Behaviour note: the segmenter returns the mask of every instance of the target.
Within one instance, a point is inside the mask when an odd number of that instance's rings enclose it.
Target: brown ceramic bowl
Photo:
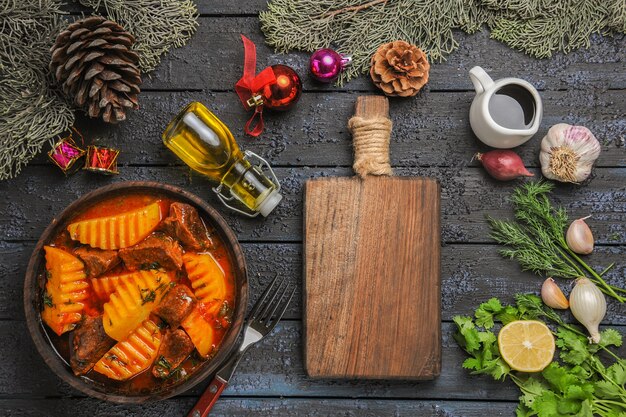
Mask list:
[[[100,188],[83,196],[71,204],[61,213],[53,219],[40,238],[30,259],[26,274],[24,288],[24,301],[27,324],[35,345],[49,367],[64,381],[76,389],[86,394],[100,399],[118,403],[140,403],[165,399],[183,393],[214,373],[238,345],[238,337],[243,325],[248,296],[247,270],[242,250],[233,232],[217,211],[198,197],[177,187],[153,182],[121,182]],[[194,206],[207,225],[212,226],[221,238],[230,254],[236,286],[235,307],[231,329],[225,334],[218,354],[198,367],[188,378],[154,390],[130,393],[84,376],[80,377],[75,376],[67,362],[55,350],[41,319],[43,287],[45,283],[44,272],[45,263],[43,246],[49,243],[67,224],[70,219],[88,207],[100,201],[127,193],[137,193],[159,195]]]

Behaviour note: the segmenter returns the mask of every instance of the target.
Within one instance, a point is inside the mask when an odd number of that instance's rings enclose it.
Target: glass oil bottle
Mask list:
[[[266,216],[281,202],[280,185],[269,164],[259,156],[249,151],[241,152],[232,134],[227,127],[200,102],[192,102],[179,113],[169,124],[162,135],[163,143],[191,168],[219,184],[214,190],[222,202],[228,207],[246,216],[253,217],[259,214]],[[269,170],[270,178],[263,173],[263,165]]]

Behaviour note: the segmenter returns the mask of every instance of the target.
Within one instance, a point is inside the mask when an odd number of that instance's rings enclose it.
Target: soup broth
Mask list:
[[[103,374],[116,360],[120,365],[122,360],[110,358],[111,349],[99,359],[97,364],[80,375],[114,392],[126,395],[143,395],[160,391],[187,378],[216,354],[230,326],[235,305],[235,279],[228,249],[213,228],[202,219],[186,212],[186,221],[195,217],[201,222],[188,227],[199,239],[198,247],[191,247],[196,244],[171,221],[175,208],[196,209],[159,195],[131,194],[104,200],[79,213],[69,221],[69,225],[87,221],[99,222],[109,226],[103,226],[103,234],[108,234],[110,238],[97,240],[104,246],[115,240],[111,216],[137,212],[156,203],[159,213],[158,225],[136,244],[118,249],[106,249],[107,253],[115,250],[118,255],[123,251],[132,251],[150,240],[165,239],[167,243],[181,252],[182,263],[179,269],[167,268],[153,258],[138,267],[131,265],[132,257],[127,257],[104,272],[94,276],[79,249],[102,250],[80,242],[83,237],[68,231],[69,226],[58,233],[46,248],[46,270],[42,271],[40,278],[46,285],[54,279],[55,270],[50,268],[49,251],[58,249],[84,262],[84,279],[88,284],[80,293],[78,299],[82,305],[80,320],[75,323],[63,323],[65,331],[61,332],[54,324],[60,318],[44,311],[60,303],[59,295],[51,298],[48,285],[43,293],[42,314],[46,334],[59,356],[77,373],[76,367],[71,358],[76,348],[74,334],[86,322],[94,318],[102,320],[105,332],[110,331],[115,322],[107,314],[118,291],[127,304],[133,303],[124,295],[120,278],[139,273],[147,273],[165,277],[170,281],[166,284],[162,283],[154,290],[139,288],[136,311],[151,309],[146,320],[157,324],[154,336],[162,341],[157,352],[150,360],[149,367],[119,381]],[[160,301],[167,300],[174,287],[190,295],[186,314],[179,324],[171,325],[164,318]],[[191,351],[182,361],[169,369],[163,355],[166,332],[170,341],[175,339],[170,336],[176,333],[178,339],[189,337]],[[199,339],[190,320],[191,314],[203,323],[211,336],[210,340]],[[117,284],[104,297],[101,286],[107,280]],[[219,287],[219,299],[206,294],[213,287]],[[198,269],[196,262],[210,262],[210,269]],[[112,339],[105,337],[110,344],[120,345],[125,340]],[[150,254],[149,250],[137,249],[139,255]],[[93,231],[97,229],[94,224],[87,223]],[[167,375],[154,376],[164,370]],[[130,368],[135,364],[123,364]],[[111,321],[108,329],[106,319]],[[77,230],[89,230],[83,227]],[[70,300],[66,304],[75,304]]]

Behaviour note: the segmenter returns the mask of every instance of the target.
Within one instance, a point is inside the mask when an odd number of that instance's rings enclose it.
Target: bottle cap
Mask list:
[[[272,190],[263,201],[259,204],[258,209],[261,214],[265,217],[267,217],[281,201],[283,197],[277,190]]]

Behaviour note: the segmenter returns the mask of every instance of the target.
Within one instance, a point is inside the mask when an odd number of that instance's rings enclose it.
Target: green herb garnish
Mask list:
[[[164,283],[160,283],[155,289],[155,291],[160,291],[162,293],[169,289],[168,284]]]
[[[190,358],[192,366],[192,367],[196,367],[198,364],[202,362],[202,360],[196,350],[194,350],[191,355]]]
[[[604,293],[622,302],[626,301],[626,297],[617,293],[626,293],[626,289],[608,284],[602,277],[610,267],[600,273],[596,272],[568,247],[565,237],[565,230],[568,225],[568,219],[566,211],[562,208],[555,208],[551,203],[548,197],[554,186],[547,182],[529,182],[515,189],[512,197],[515,213],[515,220],[497,220],[489,217],[488,220],[492,231],[490,235],[495,241],[507,247],[498,252],[504,257],[517,260],[523,270],[531,271],[540,275],[568,278],[576,278],[587,275]]]
[[[180,367],[178,367],[167,376],[168,381],[169,380],[173,380],[174,382],[178,382],[187,378],[188,377],[188,373],[187,372],[184,368]]]
[[[127,364],[116,355],[114,354],[110,354],[106,356],[106,360],[107,359],[113,362],[117,362],[120,366],[126,366]]]
[[[140,267],[141,270],[153,270],[161,268],[161,267],[160,263],[155,261],[155,262],[141,264]]]
[[[54,305],[51,295],[46,292],[44,292],[43,295],[43,301],[45,305],[52,308]]]
[[[157,359],[156,365],[168,371],[171,370],[171,365],[167,359],[162,355],[160,355],[158,361]]]
[[[156,291],[145,288],[140,288],[140,294],[142,301],[141,305],[144,305],[149,302],[154,302],[156,298]]]
[[[622,346],[622,335],[610,327],[601,332],[600,344],[590,344],[585,334],[579,327],[565,323],[559,314],[543,304],[539,297],[529,294],[517,294],[515,305],[504,305],[495,297],[478,306],[473,317],[457,316],[453,318],[457,328],[455,340],[471,356],[464,361],[463,366],[474,374],[486,374],[497,380],[511,379],[521,390],[520,402],[517,409],[517,416],[589,416],[614,417],[626,415],[626,359],[620,357],[610,348]],[[500,356],[496,335],[493,331],[496,322],[507,324],[513,320],[543,320],[553,325],[559,361],[555,358],[552,363],[540,373],[530,374],[511,370],[507,363]],[[608,365],[599,356],[600,352],[612,362]]]

